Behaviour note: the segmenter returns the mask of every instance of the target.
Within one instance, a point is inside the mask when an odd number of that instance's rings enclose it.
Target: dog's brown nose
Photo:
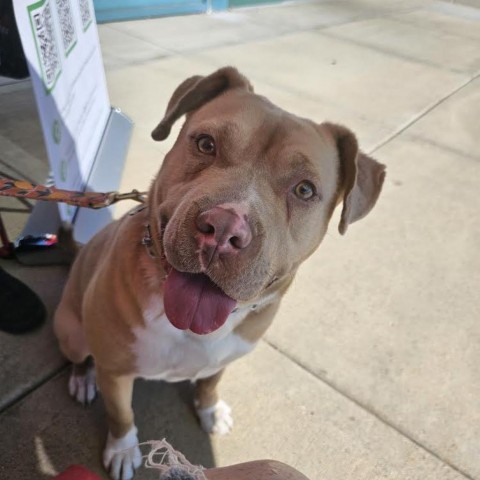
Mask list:
[[[199,234],[197,238],[200,248],[213,248],[219,253],[233,253],[248,246],[252,239],[251,229],[245,216],[238,213],[232,208],[226,209],[219,207],[215,207],[200,214],[196,220],[196,224]]]

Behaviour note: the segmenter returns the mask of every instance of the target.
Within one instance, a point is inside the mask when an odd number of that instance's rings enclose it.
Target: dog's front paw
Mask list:
[[[73,366],[68,385],[70,395],[78,402],[84,405],[91,404],[96,397],[97,392],[95,368],[92,363],[88,365],[81,364],[81,366],[77,365]]]
[[[233,419],[231,415],[231,409],[223,400],[219,400],[215,405],[205,408],[197,408],[197,414],[200,420],[201,425],[204,431],[208,433],[215,433],[221,435],[229,433],[233,426]]]
[[[141,465],[142,459],[141,453],[138,444],[137,430],[134,425],[127,434],[120,438],[113,437],[109,431],[106,447],[103,454],[103,464],[113,480],[129,480],[133,478],[135,470]]]

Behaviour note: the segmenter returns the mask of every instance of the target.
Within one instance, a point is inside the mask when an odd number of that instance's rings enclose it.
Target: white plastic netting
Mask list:
[[[181,452],[176,451],[164,438],[162,440],[143,442],[139,444],[139,448],[150,446],[150,452],[142,457],[144,461],[143,466],[148,469],[154,469],[159,471],[160,475],[159,480],[207,480],[202,466],[192,465]]]

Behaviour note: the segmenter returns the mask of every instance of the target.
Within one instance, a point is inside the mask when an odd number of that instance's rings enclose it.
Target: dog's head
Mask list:
[[[166,139],[175,120],[186,114],[186,119],[174,146],[166,157],[149,195],[149,206],[159,243],[171,268],[166,280],[164,297],[167,316],[177,328],[188,328],[197,333],[207,333],[221,326],[236,303],[254,301],[293,276],[297,268],[320,245],[336,205],[343,202],[339,231],[344,235],[349,224],[364,217],[373,207],[379,195],[385,174],[383,166],[362,153],[352,132],[341,126],[328,123],[317,124],[284,111],[265,98],[255,94],[248,80],[232,67],[225,67],[206,77],[197,76],[187,79],[174,92],[164,117],[151,134],[156,141]]]

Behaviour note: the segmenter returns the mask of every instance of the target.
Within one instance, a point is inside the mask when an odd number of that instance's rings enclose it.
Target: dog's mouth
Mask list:
[[[205,274],[201,273],[180,272],[171,266],[166,259],[163,242],[165,224],[161,224],[161,233],[162,258],[167,275],[164,285],[164,302],[165,314],[172,325],[181,330],[189,330],[200,335],[211,333],[222,326],[236,306],[237,301],[230,297]]]
[[[180,272],[172,268],[168,274],[164,286],[164,305],[166,316],[175,327],[181,330],[188,330],[201,335],[211,333],[223,325],[234,308],[237,302],[226,294],[206,275],[201,273],[197,274]]]

